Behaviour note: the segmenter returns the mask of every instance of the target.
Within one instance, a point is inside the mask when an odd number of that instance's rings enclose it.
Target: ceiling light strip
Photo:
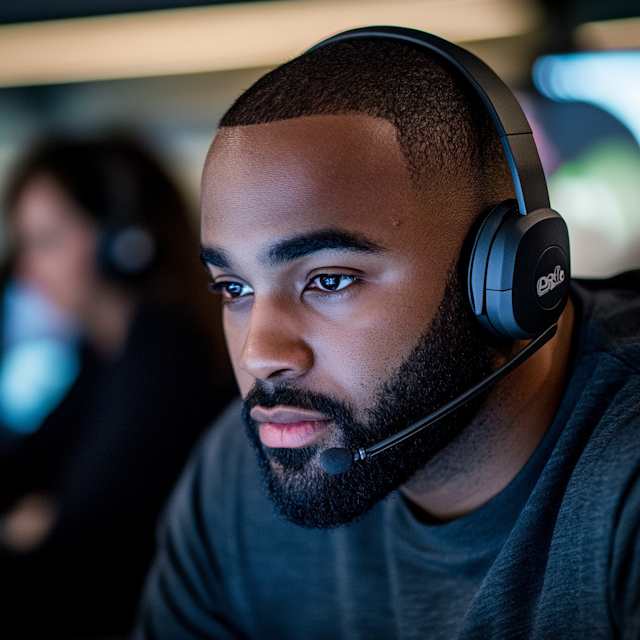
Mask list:
[[[296,55],[315,42],[344,29],[373,24],[393,24],[423,29],[455,41],[465,41],[516,35],[530,31],[540,22],[540,12],[531,0],[284,0],[273,2],[236,4],[0,26],[0,86],[69,82],[100,79],[174,74],[275,65]]]
[[[611,50],[640,49],[640,17],[623,19],[585,23],[577,28],[574,35],[575,40],[579,48],[585,50]]]

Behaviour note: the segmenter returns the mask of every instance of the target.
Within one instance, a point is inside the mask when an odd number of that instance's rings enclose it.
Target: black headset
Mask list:
[[[379,26],[350,30],[327,39],[315,46],[310,51],[338,42],[360,39],[386,39],[402,41],[423,47],[445,58],[459,70],[479,95],[487,109],[499,135],[509,164],[517,199],[504,201],[492,209],[481,223],[474,237],[467,241],[472,246],[468,269],[467,284],[471,308],[483,327],[498,337],[517,339],[530,339],[540,335],[557,321],[568,299],[570,275],[569,239],[566,224],[558,213],[549,208],[549,196],[542,167],[529,124],[514,95],[502,81],[486,64],[469,52],[447,41],[428,33],[401,27]]]
[[[135,168],[122,150],[102,148],[94,160],[101,169],[100,174],[105,200],[104,221],[101,225],[97,254],[98,265],[102,273],[107,277],[121,281],[134,281],[146,275],[154,265],[157,254],[157,240],[141,218],[141,194],[136,181]]]

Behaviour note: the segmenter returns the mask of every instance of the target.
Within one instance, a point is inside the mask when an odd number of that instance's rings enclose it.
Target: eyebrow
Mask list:
[[[300,234],[277,242],[268,249],[263,260],[273,266],[291,262],[314,253],[325,250],[333,250],[354,251],[366,253],[375,253],[383,251],[383,247],[357,234],[330,229],[326,229],[313,232]]]
[[[205,247],[201,243],[199,247],[200,259],[205,266],[205,267],[212,266],[223,268],[231,268],[231,261],[223,250],[211,247]]]
[[[294,261],[301,258],[323,250],[334,250],[353,251],[367,253],[375,253],[383,251],[383,247],[357,234],[330,229],[326,229],[313,232],[300,234],[277,242],[267,249],[261,261],[267,263],[271,266],[276,266]],[[227,269],[233,268],[231,259],[222,249],[214,247],[206,247],[200,244],[200,258],[204,265]]]

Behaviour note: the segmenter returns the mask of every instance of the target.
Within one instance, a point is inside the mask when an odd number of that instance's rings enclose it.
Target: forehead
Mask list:
[[[366,236],[381,246],[399,245],[410,251],[410,246],[427,235],[433,241],[438,232],[437,225],[428,224],[433,212],[417,195],[391,123],[383,119],[359,115],[327,115],[304,117],[264,124],[223,129],[218,132],[210,150],[203,175],[202,198],[202,242],[205,247],[218,246],[233,252],[251,251],[283,237],[323,229],[336,229]]]

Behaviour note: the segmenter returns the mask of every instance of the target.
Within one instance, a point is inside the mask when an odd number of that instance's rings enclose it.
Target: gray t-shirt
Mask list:
[[[552,638],[569,639],[640,639],[640,375],[640,304],[634,275],[620,278],[606,289],[600,284],[573,285],[578,318],[572,375],[560,409],[547,434],[522,471],[503,492],[473,513],[448,524],[429,524],[397,491],[358,523],[332,531],[306,530],[277,517],[264,493],[257,464],[242,427],[238,403],[232,405],[195,452],[173,496],[159,533],[159,548],[141,604],[135,638],[141,640],[213,638],[316,639],[492,639]]]

